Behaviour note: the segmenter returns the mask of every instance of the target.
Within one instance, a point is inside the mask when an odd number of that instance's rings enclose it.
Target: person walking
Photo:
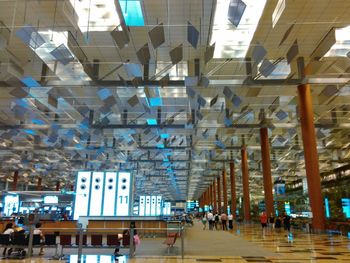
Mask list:
[[[208,215],[204,214],[201,220],[203,225],[203,230],[205,230],[207,226],[207,216]]]
[[[218,230],[218,226],[220,218],[219,217],[218,213],[216,211],[214,218],[214,222],[215,230]]]
[[[275,220],[275,222],[274,227],[276,232],[280,232],[282,224],[282,222],[281,217],[277,216]]]
[[[228,215],[229,229],[232,230],[233,228],[233,215],[231,213]]]
[[[260,220],[263,232],[263,236],[265,234],[265,230],[267,226],[268,218],[266,212],[264,212],[266,211],[262,212],[260,216]]]
[[[289,233],[290,231],[290,225],[291,217],[285,213],[284,212],[283,219],[283,223],[284,229],[288,231]]]
[[[207,218],[209,226],[209,230],[213,230],[213,224],[214,216],[212,212],[210,210],[207,215]]]
[[[227,230],[227,218],[228,218],[226,213],[224,211],[221,215],[222,230]]]

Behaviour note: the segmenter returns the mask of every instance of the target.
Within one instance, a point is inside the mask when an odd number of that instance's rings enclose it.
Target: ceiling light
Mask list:
[[[336,42],[324,56],[325,57],[344,57],[349,56],[350,46],[350,26],[348,26],[343,28],[337,29],[335,31],[335,36]]]
[[[247,52],[265,6],[267,0],[245,0],[246,8],[238,26],[237,27],[232,24],[227,17],[227,13],[229,9],[230,1],[222,0],[218,0],[215,12],[214,20],[210,44],[216,43],[215,47],[214,58],[244,58]]]
[[[120,24],[120,19],[115,6],[115,0],[69,0],[70,3],[78,17],[76,22],[78,26],[83,33],[90,31],[110,31]]]

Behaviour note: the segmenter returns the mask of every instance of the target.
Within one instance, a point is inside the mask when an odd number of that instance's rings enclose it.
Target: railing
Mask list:
[[[117,248],[125,249],[129,249],[128,253],[130,258],[134,257],[135,246],[134,239],[134,234],[136,229],[132,228],[84,228],[81,227],[77,228],[45,228],[41,229],[44,235],[50,233],[55,233],[55,243],[50,245],[55,246],[56,249],[54,259],[60,259],[64,257],[63,250],[65,248],[77,249],[78,262],[81,262],[81,257],[83,254],[83,249],[88,248],[94,248],[98,247],[105,248],[114,248],[117,246],[108,246],[108,236],[111,236],[127,232],[123,238],[119,237],[118,242],[124,241],[125,237],[129,239],[126,246],[124,245]],[[176,233],[180,240],[180,252],[176,255],[180,254],[182,259],[184,258],[184,240],[185,230],[183,226],[178,227],[180,228],[137,228],[137,232],[139,236],[144,237],[143,241],[152,240],[151,238],[145,238],[148,236],[169,238],[170,234],[168,233]],[[27,246],[28,250],[27,257],[31,257],[33,252],[33,247],[42,246],[46,247],[46,245],[33,244],[34,238],[34,226],[32,225],[28,229],[29,233],[27,239]],[[92,245],[92,236],[99,236],[101,243],[96,246]],[[69,237],[70,242],[62,244],[62,236]],[[174,244],[168,246],[168,254]],[[107,247],[102,241],[107,239]],[[73,240],[75,235],[75,245],[71,244]],[[89,237],[91,245],[86,244]],[[61,253],[57,252],[61,246]],[[161,244],[164,248],[165,241]],[[59,241],[57,242],[58,237]]]

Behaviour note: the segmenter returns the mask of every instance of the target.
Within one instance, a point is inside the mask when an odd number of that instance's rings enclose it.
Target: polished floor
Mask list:
[[[141,247],[138,251],[135,258],[130,259],[125,256],[117,258],[117,262],[124,263],[152,263],[156,262],[171,263],[182,262],[186,263],[211,262],[238,262],[271,262],[275,263],[279,262],[292,263],[315,262],[329,263],[330,262],[350,262],[350,238],[342,236],[314,235],[295,230],[289,236],[285,231],[277,232],[273,230],[267,230],[264,234],[259,226],[255,225],[245,225],[235,226],[235,229],[231,231],[215,231],[203,230],[200,221],[195,226],[187,230],[185,246],[185,258],[183,261],[179,254],[171,256],[161,255],[152,256],[150,255],[143,255]],[[0,261],[5,263],[12,262],[39,263],[50,262],[54,263],[63,262],[77,263],[77,255],[72,255],[64,261],[59,261],[51,260],[47,255],[43,257],[34,257],[30,259],[20,260],[11,260],[3,259]],[[92,263],[107,263],[116,262],[115,258],[108,255],[86,255],[81,262]],[[191,249],[191,246],[196,247],[201,242],[201,249]],[[234,256],[229,256],[219,251],[227,251]],[[147,246],[147,240],[144,238],[142,245]],[[198,240],[194,240],[197,235]],[[212,239],[209,242],[207,238]],[[180,242],[176,245],[180,246]]]

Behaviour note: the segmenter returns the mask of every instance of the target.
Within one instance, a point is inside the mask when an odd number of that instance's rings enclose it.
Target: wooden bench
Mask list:
[[[171,233],[173,234],[168,234],[167,238],[166,239],[163,243],[164,244],[168,246],[167,250],[168,252],[168,256],[170,253],[170,248],[172,248],[176,242],[178,235],[178,233]]]

